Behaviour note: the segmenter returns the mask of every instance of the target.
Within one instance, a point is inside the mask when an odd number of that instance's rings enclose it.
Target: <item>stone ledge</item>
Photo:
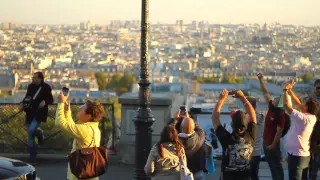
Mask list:
[[[172,93],[152,93],[150,96],[151,101],[150,104],[152,106],[167,106],[172,104],[174,97]],[[124,93],[119,99],[119,103],[123,105],[138,105],[138,93]]]

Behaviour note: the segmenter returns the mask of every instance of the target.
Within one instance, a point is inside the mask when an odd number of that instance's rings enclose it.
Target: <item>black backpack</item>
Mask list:
[[[280,118],[280,114],[282,111],[285,115],[285,126],[282,132],[282,136],[280,137],[284,137],[287,134],[289,130],[291,125],[291,121],[290,116],[286,113],[285,112],[283,109],[276,107],[274,108],[274,112],[275,116],[274,117],[277,122],[277,124]]]
[[[236,172],[249,171],[251,166],[250,165],[251,157],[254,148],[252,143],[248,142],[247,143],[243,137],[234,138],[236,137],[232,136],[232,139],[237,142],[236,143],[232,145],[228,145],[224,153],[224,155],[230,157],[228,158],[227,167],[225,167],[225,172]]]

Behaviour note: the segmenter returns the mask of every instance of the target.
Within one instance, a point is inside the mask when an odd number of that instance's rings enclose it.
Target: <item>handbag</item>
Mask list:
[[[90,126],[92,128],[93,132],[93,136],[92,140],[90,144],[87,148],[76,149],[76,151],[72,153],[68,156],[68,158],[70,169],[73,175],[80,179],[87,179],[96,177],[100,176],[106,172],[107,170],[108,163],[107,154],[107,149],[104,147],[96,147],[95,142],[94,133],[94,129]],[[94,143],[94,147],[89,147],[93,144],[91,143]]]
[[[187,166],[188,165],[185,165],[183,160],[182,157],[185,158],[185,155],[183,155],[183,156],[179,158],[180,164],[180,180],[194,180],[193,174],[190,171]]]

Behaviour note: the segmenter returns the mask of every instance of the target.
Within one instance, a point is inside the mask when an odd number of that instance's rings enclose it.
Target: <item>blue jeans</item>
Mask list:
[[[195,180],[204,180],[205,173],[202,171],[200,171],[198,172],[194,174],[193,173],[194,179]]]
[[[303,170],[302,179],[303,180],[316,180],[317,178],[317,171],[318,173],[319,165],[320,163],[318,163],[319,157],[319,156],[312,159],[310,157],[309,167]]]
[[[281,162],[281,155],[280,144],[277,145],[274,149],[270,150],[267,149],[268,145],[264,143],[263,145],[266,161],[267,161],[271,171],[272,177],[273,180],[284,180],[284,173],[283,168]]]
[[[288,164],[289,180],[300,180],[302,179],[303,173],[308,167],[310,159],[310,156],[306,157],[299,156],[295,156],[290,154],[288,154]],[[307,178],[306,175],[306,174],[303,175],[305,176],[303,179]]]
[[[42,135],[41,130],[40,132],[37,128],[39,127],[40,123],[38,121],[34,120],[32,120],[30,124],[29,123],[27,127],[28,137],[28,148],[30,156],[29,155],[30,160],[35,160],[36,158],[37,153],[36,150],[36,144],[35,139],[36,135],[38,137]]]
[[[250,164],[251,162],[251,180],[259,180],[259,176],[258,175],[260,162],[261,158],[260,155],[258,156],[252,156],[251,160]]]

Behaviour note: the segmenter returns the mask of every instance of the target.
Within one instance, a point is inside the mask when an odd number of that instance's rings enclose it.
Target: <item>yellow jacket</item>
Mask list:
[[[99,126],[99,122],[93,122],[81,123],[77,124],[73,121],[70,108],[66,112],[64,109],[64,105],[63,103],[59,103],[57,107],[56,114],[55,124],[56,126],[60,126],[63,130],[71,134],[74,138],[71,153],[75,151],[78,148],[85,148],[89,147],[100,146],[101,135],[100,132]],[[68,170],[67,179],[70,180],[77,180],[77,176],[76,178],[71,172],[69,165],[68,166]],[[100,178],[90,178],[92,179],[87,179],[90,180],[97,180]],[[92,137],[94,137],[94,141],[92,143]],[[92,127],[94,130],[94,135],[93,132]]]

